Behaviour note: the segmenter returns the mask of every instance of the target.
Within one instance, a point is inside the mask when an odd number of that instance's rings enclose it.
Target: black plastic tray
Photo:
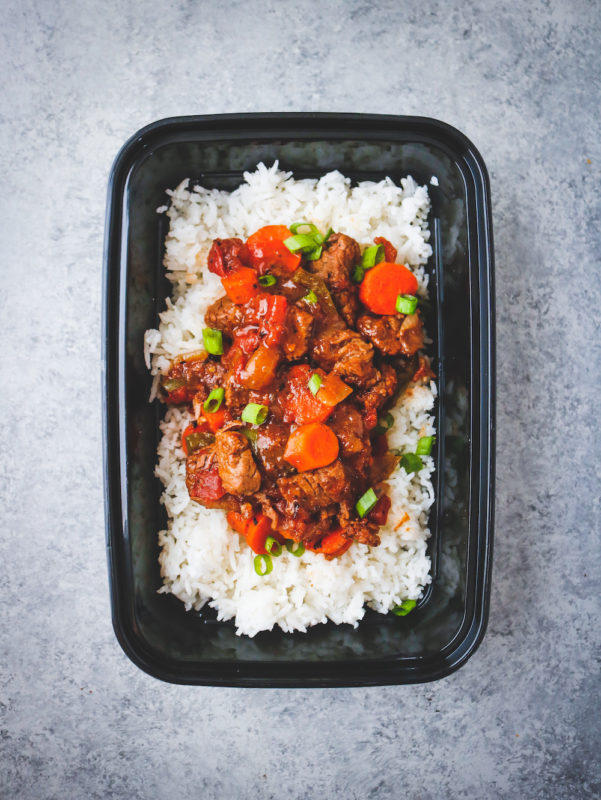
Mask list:
[[[493,254],[489,183],[485,165],[475,147],[457,130],[434,119],[380,115],[287,113],[181,117],[158,121],[137,132],[119,151],[110,176],[106,227],[103,347],[104,387],[104,451],[107,548],[114,631],[128,657],[151,675],[175,683],[268,687],[320,687],[423,682],[443,677],[464,664],[483,638],[488,615],[493,529],[494,435],[494,353]],[[166,222],[155,210],[166,201],[165,192],[187,177],[208,186],[232,190],[260,160],[269,165],[275,160],[298,177],[319,176],[334,168],[356,180],[411,175],[422,183],[438,177],[438,186],[430,185],[433,257],[430,266],[433,309],[427,324],[433,340],[434,366],[438,376],[436,503],[431,513],[433,581],[418,608],[404,619],[368,611],[359,627],[319,625],[302,634],[283,634],[278,628],[251,638],[236,636],[233,624],[217,622],[213,611],[185,612],[183,604],[172,596],[160,594],[157,534],[166,521],[159,501],[161,486],[153,474],[161,408],[148,402],[150,378],[143,361],[143,333],[154,326],[169,289],[161,262]]]

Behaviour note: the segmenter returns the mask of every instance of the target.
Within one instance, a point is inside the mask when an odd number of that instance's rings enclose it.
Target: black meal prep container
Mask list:
[[[104,454],[107,550],[114,630],[121,645],[133,662],[153,676],[176,683],[257,687],[316,687],[415,683],[442,678],[464,664],[483,639],[488,615],[493,528],[494,434],[494,357],[493,256],[489,182],[483,159],[468,139],[453,127],[429,118],[353,114],[269,113],[180,117],[158,121],[137,132],[120,150],[110,176],[106,227],[103,348],[104,388]],[[367,611],[359,626],[316,625],[306,633],[284,634],[278,628],[251,638],[236,635],[233,622],[218,622],[212,609],[186,613],[182,603],[170,595],[156,594],[160,584],[157,533],[165,524],[165,512],[159,501],[162,486],[153,475],[162,404],[148,402],[151,380],[143,360],[143,333],[155,326],[169,291],[161,261],[168,220],[155,209],[166,202],[165,191],[187,177],[204,185],[232,191],[261,160],[269,166],[275,161],[298,177],[317,177],[335,168],[355,181],[390,177],[396,181],[408,174],[429,186],[432,202],[430,224],[433,253],[429,266],[432,307],[427,323],[438,386],[435,503],[430,515],[432,582],[416,609],[404,618]]]

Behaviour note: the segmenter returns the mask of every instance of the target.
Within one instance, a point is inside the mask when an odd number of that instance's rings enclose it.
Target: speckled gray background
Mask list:
[[[600,225],[601,5],[581,0],[402,3],[323,0],[321,10],[310,0],[187,2],[9,0],[3,4],[0,173],[2,184],[1,284],[2,354],[0,595],[1,599],[0,793],[3,798],[421,798],[585,798],[600,793],[599,553]],[[481,648],[459,673],[431,685],[344,690],[270,691],[179,687],[162,684],[139,671],[122,653],[111,629],[104,545],[100,410],[100,300],[105,191],[111,161],[127,136],[154,119],[177,114],[257,110],[331,110],[418,114],[438,117],[464,130],[481,151],[491,173],[496,247],[498,319],[498,466],[495,564],[489,630]]]

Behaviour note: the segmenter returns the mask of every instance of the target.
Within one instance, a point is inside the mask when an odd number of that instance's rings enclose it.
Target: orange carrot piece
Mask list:
[[[352,543],[352,539],[345,537],[341,530],[335,530],[323,538],[319,546],[315,551],[324,555],[329,560],[338,557],[348,550]]]
[[[266,539],[270,536],[283,545],[286,540],[278,532],[272,530],[270,518],[262,514],[258,514],[253,517],[244,517],[241,513],[231,511],[226,514],[228,523],[236,532],[245,537],[248,544],[255,553],[260,554],[267,554],[265,547]]]
[[[417,280],[411,271],[403,265],[389,262],[382,262],[367,271],[359,289],[359,297],[362,303],[373,313],[391,315],[396,313],[396,301],[399,294],[407,294],[411,295],[416,293],[418,286]]]
[[[333,431],[325,424],[317,422],[303,425],[295,429],[289,437],[283,457],[300,472],[325,466],[331,463],[337,458],[339,451],[339,442]]]

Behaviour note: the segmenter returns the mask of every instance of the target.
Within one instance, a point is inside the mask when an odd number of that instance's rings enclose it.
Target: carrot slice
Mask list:
[[[360,286],[359,297],[362,303],[373,313],[391,315],[396,313],[396,301],[399,294],[415,294],[418,287],[417,279],[409,269],[403,265],[389,262],[383,262],[366,271],[365,276]]]
[[[226,514],[228,523],[235,531],[245,537],[248,544],[255,553],[264,555],[268,552],[265,548],[265,544],[267,537],[271,536],[282,545],[285,541],[283,536],[276,531],[272,530],[270,518],[262,514],[258,514],[253,517],[244,517],[241,513],[231,511]]]
[[[337,458],[339,451],[339,442],[333,431],[325,424],[318,422],[303,425],[294,430],[289,437],[283,457],[300,472],[318,468],[330,464]]]
[[[229,298],[236,304],[243,304],[247,302],[259,292],[260,288],[256,271],[248,267],[242,267],[221,278],[222,284]]]
[[[310,547],[308,544],[307,547],[317,553],[322,553],[328,561],[338,557],[348,550],[352,543],[352,539],[348,538],[344,536],[341,529],[337,529],[325,536],[321,541],[317,547]]]

